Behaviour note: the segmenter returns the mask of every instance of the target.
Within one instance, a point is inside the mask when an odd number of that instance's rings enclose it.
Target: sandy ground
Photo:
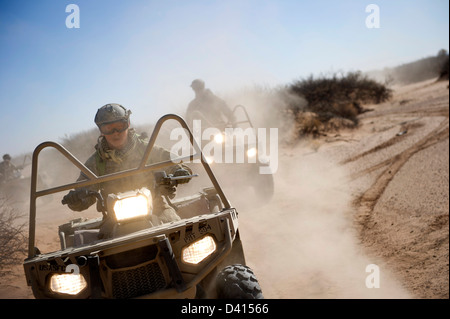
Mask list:
[[[332,134],[319,140],[303,141],[293,149],[284,151],[276,178],[276,194],[271,204],[260,211],[251,211],[248,215],[242,214],[242,232],[248,260],[259,276],[265,295],[270,298],[449,298],[449,229],[448,225],[449,205],[449,99],[448,82],[428,81],[396,89],[393,99],[386,104],[366,106],[375,110],[362,115],[359,129]],[[374,273],[372,264],[376,265],[380,275],[379,288],[367,288],[366,283]]]
[[[448,81],[442,82],[428,81],[396,88],[393,99],[387,103],[369,106],[373,111],[360,115],[360,128],[329,135],[320,139],[300,141],[297,146],[279,148],[279,168],[275,176],[275,194],[270,203],[256,209],[242,202],[242,196],[230,193],[231,200],[239,210],[241,233],[248,265],[253,268],[259,280],[266,298],[449,298],[449,100]],[[61,212],[58,200],[46,204],[45,213],[39,221],[44,227],[38,245],[46,249],[57,248],[56,226],[72,218],[68,210]],[[0,277],[0,298],[33,298],[31,291],[26,285],[21,265],[17,265],[7,277]]]

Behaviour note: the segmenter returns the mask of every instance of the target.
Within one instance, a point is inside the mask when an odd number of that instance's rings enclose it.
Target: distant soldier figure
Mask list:
[[[4,156],[3,154],[3,162],[0,163],[0,182],[4,183],[12,179],[14,179],[15,175],[14,173],[16,172],[18,168],[11,163],[11,157],[9,154],[5,154]]]
[[[229,123],[233,124],[235,121],[235,117],[225,101],[224,101],[212,93],[211,90],[205,88],[205,81],[197,79],[192,82],[191,87],[195,93],[195,97],[189,104],[186,113],[186,120],[189,125],[193,125],[193,120],[202,120],[202,126],[223,128]]]

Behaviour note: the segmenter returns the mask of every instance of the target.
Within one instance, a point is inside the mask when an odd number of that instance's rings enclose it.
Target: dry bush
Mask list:
[[[442,66],[441,67],[439,76],[438,80],[441,81],[449,80],[449,55],[445,55],[447,56],[443,58]]]
[[[319,119],[316,113],[310,112],[300,112],[297,114],[296,121],[296,126],[297,132],[299,132],[302,134],[306,134],[315,136],[318,135],[321,129],[322,124]]]
[[[288,87],[290,91],[302,96],[307,100],[310,111],[325,112],[332,112],[339,116],[339,110],[334,106],[337,104],[360,103],[380,103],[386,101],[391,98],[392,92],[386,86],[364,76],[361,72],[350,72],[346,74],[334,74],[330,77],[325,77],[315,78],[312,76],[306,79],[296,81]]]
[[[10,206],[5,198],[0,197],[0,278],[10,271],[10,267],[21,263],[26,255],[26,251],[27,238],[24,231],[25,223],[20,223],[20,218],[22,217],[14,208]]]
[[[324,76],[317,78],[311,76],[305,79],[296,81],[284,88],[285,91],[292,95],[300,96],[307,100],[307,104],[298,105],[294,103],[288,105],[287,115],[292,114],[297,121],[298,135],[309,134],[317,135],[321,131],[338,130],[341,128],[350,128],[358,126],[358,120],[357,116],[367,110],[362,107],[363,104],[372,103],[380,103],[389,100],[392,95],[392,91],[383,84],[378,83],[359,72],[350,72],[346,74],[334,74],[328,78]],[[311,114],[316,114],[313,118]]]

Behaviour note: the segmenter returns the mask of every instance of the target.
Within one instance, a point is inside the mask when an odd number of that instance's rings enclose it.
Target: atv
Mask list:
[[[263,298],[260,286],[253,272],[246,264],[239,233],[238,212],[232,207],[183,119],[177,115],[169,114],[162,117],[156,124],[141,163],[137,168],[103,176],[97,176],[60,144],[53,142],[43,142],[33,152],[30,203],[29,238],[28,256],[23,265],[27,282],[36,298],[74,299],[79,298],[147,298],[151,299],[168,298],[241,298],[258,299]],[[156,185],[104,196],[99,192],[87,191],[82,196],[94,196],[97,200],[97,209],[103,213],[101,217],[91,219],[83,218],[74,219],[58,227],[60,250],[44,254],[35,246],[36,234],[36,199],[42,196],[141,174],[153,172]],[[162,124],[169,120],[175,120],[188,132],[195,154],[179,159],[185,163],[199,157],[212,186],[203,188],[188,196],[181,197],[165,196],[168,203],[175,209],[181,220],[161,224],[152,212],[152,192],[159,187],[185,187],[178,184],[178,178],[161,171],[164,167],[174,165],[174,161],[146,164]],[[36,191],[39,152],[48,147],[54,148],[87,176],[87,180]],[[192,179],[198,175],[186,176]]]
[[[24,176],[23,171],[26,165],[26,160],[29,156],[28,155],[24,157],[23,164],[17,167],[8,178],[0,179],[0,194],[7,198],[17,202],[25,202],[28,198],[25,194],[29,194],[30,180],[31,180],[30,175]],[[38,183],[43,184],[41,178]]]
[[[210,156],[206,155],[206,159],[215,172],[218,177],[223,180],[222,184],[224,189],[238,192],[239,194],[246,193],[246,202],[252,202],[253,206],[256,204],[261,205],[265,204],[272,199],[274,191],[274,185],[273,174],[261,173],[263,166],[265,171],[270,170],[270,160],[265,156],[260,156],[259,151],[259,135],[252,123],[246,109],[243,105],[236,105],[232,112],[237,121],[225,123],[222,122],[213,123],[200,112],[196,111],[192,114],[192,118],[200,120],[202,132],[208,128],[217,128],[217,133],[210,137],[210,143],[218,144],[221,148],[219,161],[216,161],[217,156]],[[223,155],[228,153],[232,156],[235,164],[231,165]],[[232,176],[239,177],[240,183],[236,186],[235,179],[226,178]],[[199,129],[194,126],[194,134]],[[242,154],[239,160],[239,154]]]

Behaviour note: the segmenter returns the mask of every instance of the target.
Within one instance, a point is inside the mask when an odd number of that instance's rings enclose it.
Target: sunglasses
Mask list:
[[[128,129],[129,125],[128,121],[118,121],[120,122],[116,122],[102,125],[100,128],[101,133],[104,135],[110,135],[116,133],[114,132],[120,133]]]

